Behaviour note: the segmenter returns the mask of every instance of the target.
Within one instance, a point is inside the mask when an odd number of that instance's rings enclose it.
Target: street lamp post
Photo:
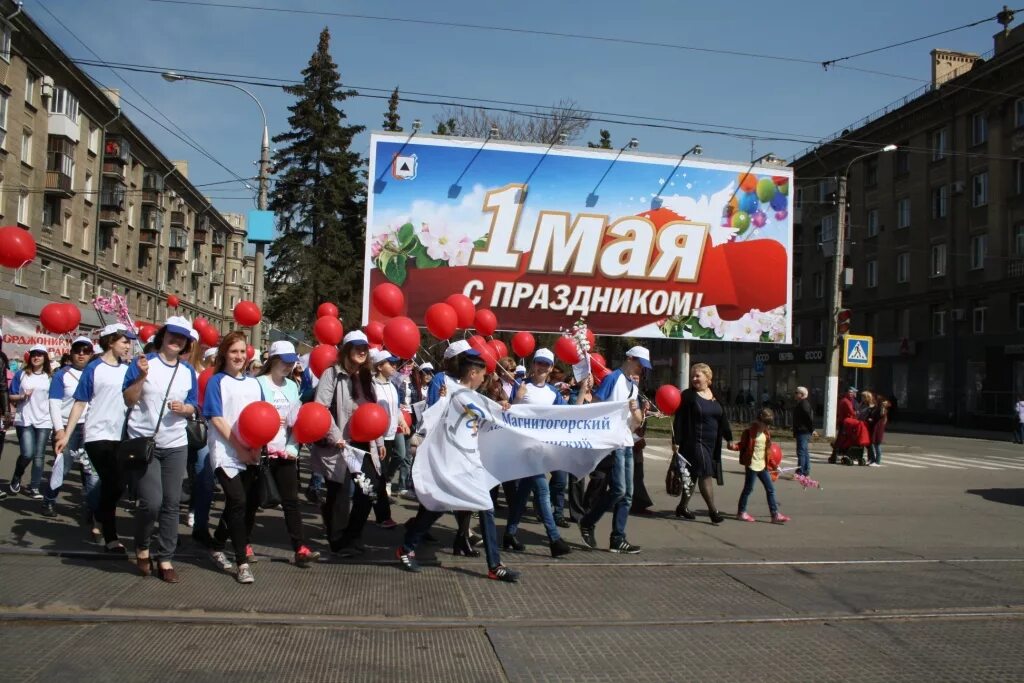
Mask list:
[[[825,404],[825,433],[827,438],[834,438],[837,434],[836,420],[837,416],[839,377],[839,370],[841,359],[841,349],[838,318],[842,307],[842,278],[847,214],[846,210],[848,177],[853,164],[858,161],[876,154],[892,152],[898,148],[895,144],[889,144],[881,148],[859,155],[850,161],[843,174],[838,178],[837,199],[838,209],[833,268],[833,278],[831,294],[832,314],[829,329],[829,371],[826,381]]]
[[[269,136],[267,115],[263,106],[259,100],[251,91],[236,84],[220,80],[188,75],[184,75],[168,71],[161,75],[167,82],[175,82],[187,80],[231,87],[248,95],[258,106],[263,119],[263,126],[258,176],[258,185],[257,208],[263,212],[268,209],[269,157]],[[253,298],[262,310],[264,293],[265,247],[265,242],[255,242],[254,287]],[[257,324],[253,331],[253,344],[258,347],[262,341],[261,327]]]

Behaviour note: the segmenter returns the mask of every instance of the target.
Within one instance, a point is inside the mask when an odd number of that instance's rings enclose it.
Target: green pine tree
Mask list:
[[[446,121],[438,121],[435,130],[431,133],[434,135],[454,135],[456,131],[457,123],[454,118],[450,118]]]
[[[612,149],[610,131],[602,129],[600,132],[600,138],[598,143],[588,142],[588,148]]]
[[[399,91],[397,86],[392,93],[388,101],[388,109],[384,116],[384,121],[383,128],[385,131],[398,132],[403,132],[403,127],[399,125],[400,117],[398,112],[399,98]]]
[[[293,329],[308,328],[320,303],[327,301],[337,303],[347,328],[358,326],[361,317],[366,190],[362,158],[350,149],[354,137],[365,127],[344,124],[346,117],[339,105],[356,91],[343,89],[339,72],[329,52],[330,34],[326,28],[320,33],[319,44],[302,74],[303,84],[284,88],[298,99],[290,108],[290,130],[273,138],[280,145],[272,172],[277,176],[269,208],[275,212],[280,235],[271,246],[267,278],[268,299],[266,305],[268,317],[282,327]]]

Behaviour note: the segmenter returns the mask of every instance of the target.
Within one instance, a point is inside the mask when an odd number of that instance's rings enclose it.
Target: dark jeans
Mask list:
[[[189,508],[194,514],[193,534],[197,537],[206,538],[209,534],[208,530],[210,511],[212,506],[215,477],[212,465],[209,458],[209,448],[205,447],[197,451],[195,461],[193,465],[193,480]]]
[[[283,511],[285,523],[291,542],[293,550],[297,551],[305,542],[303,533],[302,518],[299,508],[298,500],[299,484],[296,461],[282,458],[270,458],[270,471],[276,481],[281,500],[281,507]],[[248,531],[250,536],[253,527],[249,526]]]
[[[62,461],[62,482],[66,479],[77,460],[83,483],[83,499],[87,510],[95,514],[98,504],[100,494],[99,485],[99,477],[84,451],[84,424],[80,423],[73,428],[64,451]],[[63,486],[63,483],[55,488],[50,486],[50,479],[43,480],[42,489],[45,503],[54,504]]]
[[[402,547],[408,551],[414,551],[431,527],[446,512],[433,512],[420,505],[415,516],[407,525]],[[484,543],[484,550],[487,563],[489,568],[493,569],[501,564],[494,513],[493,509],[479,511],[480,524]]]
[[[177,546],[179,522],[179,507],[183,480],[187,463],[187,446],[165,449],[155,447],[152,460],[138,478],[138,501],[135,513],[136,517],[135,542],[137,551],[149,549],[153,535],[157,540],[157,547],[153,554],[156,559],[168,561],[172,559]]]
[[[397,485],[400,490],[407,490],[411,482],[411,462],[408,456],[408,447],[406,435],[397,434],[393,440],[385,440],[385,448],[387,457],[386,462],[383,466],[383,475],[385,483],[390,483],[397,472],[398,475]]]
[[[589,511],[581,518],[580,525],[586,527],[594,527],[606,512],[613,510],[612,539],[625,538],[625,530],[633,494],[633,466],[632,447],[615,449],[609,487],[597,497]]]
[[[631,511],[643,511],[653,506],[653,502],[646,489],[644,481],[644,464],[643,449],[634,447],[633,452],[633,498],[631,506]]]
[[[506,533],[513,536],[517,533],[519,524],[525,511],[530,494],[533,493],[538,515],[545,528],[549,541],[555,541],[559,539],[560,535],[554,521],[551,508],[551,495],[549,491],[547,477],[541,474],[518,480],[516,497],[510,506],[506,528]]]
[[[100,494],[94,519],[100,524],[106,543],[118,540],[116,528],[116,507],[125,489],[125,475],[117,465],[116,452],[119,442],[108,440],[85,442],[85,449],[100,479]]]
[[[550,496],[553,518],[557,520],[563,517],[566,500],[566,492],[568,485],[569,473],[565,471],[555,471],[551,473],[549,484]]]
[[[1018,422],[1015,429],[1015,443],[1024,444],[1024,422]]]
[[[809,445],[811,433],[795,433],[797,457],[797,473],[801,474],[805,476],[809,476],[811,464],[810,460]]]
[[[236,563],[240,565],[247,563],[247,547],[249,543],[249,533],[253,526],[257,509],[258,499],[256,488],[258,467],[250,466],[231,477],[221,468],[216,469],[215,474],[225,496],[225,508],[217,528],[214,532],[212,546],[214,550],[223,551],[229,538],[232,542]]]
[[[16,463],[12,479],[19,483],[30,462],[32,466],[30,484],[31,489],[39,490],[41,485],[44,466],[44,452],[51,432],[51,428],[43,428],[28,426],[17,426],[16,431],[18,436],[21,453]]]
[[[512,506],[516,496],[518,480],[514,480],[507,482],[501,482],[500,487],[504,494],[505,503],[508,508]],[[495,486],[490,491],[492,502],[495,509],[497,508],[499,486]]]
[[[778,514],[778,507],[774,492],[774,488],[770,473],[766,468],[756,472],[749,468],[745,468],[745,475],[744,486],[739,501],[738,508],[738,512],[742,513],[746,511],[748,499],[753,490],[756,480],[760,480],[765,489],[769,508],[772,515]]]
[[[568,486],[568,504],[570,521],[578,522],[586,511],[588,506],[584,503],[585,495],[585,485],[584,481],[570,474]]]

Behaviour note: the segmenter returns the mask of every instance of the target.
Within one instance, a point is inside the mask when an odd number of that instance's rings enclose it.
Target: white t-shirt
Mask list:
[[[34,373],[22,371],[16,375],[10,390],[11,394],[22,394],[31,391],[31,396],[26,400],[18,402],[15,425],[49,429],[52,426],[48,402],[51,377],[42,372]]]
[[[564,405],[564,399],[555,387],[547,383],[538,386],[528,379],[525,383],[526,389],[526,393],[524,397],[516,401],[519,404],[544,405]],[[514,396],[518,396],[518,385],[515,392]]]
[[[221,417],[231,424],[232,432],[236,433],[236,423],[243,409],[249,404],[264,400],[264,394],[259,381],[249,376],[232,377],[224,373],[216,373],[208,382],[204,399],[203,414],[205,418]],[[214,469],[221,468],[232,478],[248,466],[239,459],[233,447],[222,436],[219,430],[211,424],[208,431],[209,456]]]
[[[261,375],[257,379],[261,387],[265,400],[273,404],[282,418],[294,421],[293,414],[300,406],[299,389],[295,382],[285,378],[283,386],[277,386],[269,375]],[[282,425],[273,439],[267,445],[268,452],[273,456],[279,456],[283,453],[287,453],[288,437],[287,427]]]
[[[90,403],[85,420],[85,442],[104,441],[118,441],[122,440],[126,408],[123,398],[124,379],[129,367],[127,364],[110,365],[101,359],[96,359],[88,364],[83,372],[74,394],[74,400]]]
[[[1020,422],[1024,423],[1024,401],[1018,401],[1015,406],[1017,411],[1018,419]]]
[[[155,446],[161,449],[187,447],[186,418],[167,409],[164,399],[166,393],[166,401],[178,401],[191,405],[198,411],[198,391],[196,374],[191,365],[184,361],[178,361],[176,374],[174,365],[167,365],[157,353],[147,354],[149,368],[140,398],[128,415],[128,436],[132,438],[152,436],[156,433]],[[133,362],[125,375],[123,389],[130,387],[140,375],[137,362]],[[163,406],[163,417],[157,432],[157,422]],[[174,379],[169,391],[172,375]]]
[[[74,394],[84,371],[76,369],[71,366],[67,366],[57,371],[51,380],[49,390],[49,406],[52,424],[55,431],[64,429],[74,403]],[[79,424],[84,422],[88,407],[79,419]]]
[[[401,409],[398,396],[398,389],[391,381],[387,380],[382,382],[378,381],[373,382],[378,405],[382,406],[388,413],[389,417],[389,422],[388,427],[383,437],[386,441],[395,439],[398,427],[398,420],[403,418],[400,413]]]

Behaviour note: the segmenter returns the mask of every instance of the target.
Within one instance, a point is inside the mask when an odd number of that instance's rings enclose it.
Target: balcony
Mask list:
[[[158,230],[154,230],[149,227],[145,226],[140,228],[139,239],[139,247],[155,248],[159,245],[160,234]]]
[[[162,209],[162,204],[161,200],[165,188],[164,181],[164,177],[155,172],[149,171],[143,174],[143,183],[141,201],[142,205],[154,205]]]
[[[1007,269],[1007,278],[1017,278],[1024,277],[1024,258],[1017,258],[1008,262]]]
[[[64,198],[71,198],[74,194],[71,177],[59,171],[53,170],[46,170],[45,190],[46,194],[58,196]]]
[[[191,270],[193,275],[200,276],[207,274],[207,268],[205,264],[205,260],[200,258],[193,258],[191,262]]]
[[[99,222],[102,224],[120,224],[123,220],[123,214],[125,206],[125,200],[127,189],[124,185],[119,183],[113,184],[104,183],[100,196],[100,207]]]
[[[104,172],[106,172],[108,163],[122,166],[126,165],[130,157],[130,145],[128,140],[120,136],[112,135],[108,135],[106,138],[103,157],[104,161]]]
[[[186,252],[188,244],[187,233],[181,229],[172,227],[169,235],[170,239],[168,247],[168,258],[169,262],[182,263],[186,261]]]
[[[207,235],[209,231],[209,219],[206,217],[199,217],[196,221],[193,236],[193,241],[197,243],[205,243]]]
[[[219,242],[219,244],[215,241],[211,247],[211,252],[214,257],[224,257],[224,244]]]
[[[171,227],[178,227],[183,229],[185,225],[185,213],[182,211],[172,211],[170,215],[170,223]]]
[[[212,270],[210,274],[211,284],[216,285],[223,285],[224,281],[224,275],[223,271]]]

